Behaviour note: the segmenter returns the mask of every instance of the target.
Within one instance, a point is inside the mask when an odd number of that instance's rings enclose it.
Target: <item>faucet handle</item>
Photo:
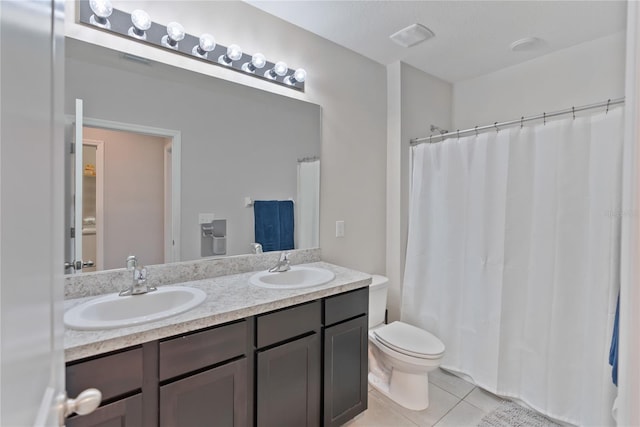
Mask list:
[[[282,251],[280,255],[280,260],[281,262],[285,261],[289,261],[289,257],[291,253],[286,251]]]
[[[136,268],[134,271],[134,279],[137,283],[138,284],[144,284],[147,280],[147,276],[148,276],[146,267],[139,269]]]
[[[126,262],[126,266],[127,270],[134,270],[136,269],[138,264],[137,259],[135,255],[131,255],[127,257]]]

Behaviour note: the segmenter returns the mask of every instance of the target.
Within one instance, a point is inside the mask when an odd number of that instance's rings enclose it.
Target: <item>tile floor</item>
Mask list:
[[[487,392],[460,378],[440,369],[429,374],[429,384],[430,404],[429,408],[423,411],[410,411],[398,405],[369,386],[369,393],[368,410],[345,425],[349,427],[381,427],[385,426],[394,427],[429,427],[433,426],[440,427],[450,426],[461,427],[467,427],[476,426],[485,415],[495,409],[503,400]]]

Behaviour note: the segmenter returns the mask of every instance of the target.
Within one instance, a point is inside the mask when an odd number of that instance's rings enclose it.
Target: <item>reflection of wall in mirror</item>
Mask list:
[[[227,219],[227,256],[250,253],[250,243],[254,241],[253,209],[245,207],[244,198],[249,197],[255,200],[285,200],[297,198],[297,159],[320,155],[321,131],[321,108],[317,105],[285,97],[159,63],[143,64],[122,59],[122,53],[69,39],[65,47],[66,62],[65,112],[72,115],[75,97],[84,99],[85,117],[173,130],[181,132],[181,172],[179,178],[181,191],[180,260],[200,259],[200,235],[198,217],[199,213],[213,213],[216,219]],[[105,82],[103,89],[97,88],[96,82]]]
[[[95,271],[102,266],[97,265],[96,217],[96,155],[97,147],[94,145],[83,144],[83,163],[84,167],[83,178],[83,194],[82,251],[82,258],[84,262],[90,260],[94,262],[94,267],[84,267],[82,271],[87,272]]]
[[[164,146],[167,138],[132,133],[84,127],[84,134],[86,138],[104,141],[105,146],[104,173],[104,269],[122,268],[128,255],[136,255],[141,262],[148,265],[164,263]]]

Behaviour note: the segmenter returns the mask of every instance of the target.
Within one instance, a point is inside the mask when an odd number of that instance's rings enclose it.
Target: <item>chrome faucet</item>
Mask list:
[[[148,275],[146,267],[138,268],[138,263],[137,259],[133,254],[126,259],[126,266],[127,270],[132,272],[132,282],[131,286],[123,290],[118,294],[121,296],[125,296],[145,294],[146,293],[157,290],[157,288],[146,284]]]
[[[273,267],[268,270],[270,272],[285,272],[291,270],[289,257],[291,252],[287,252],[283,251],[284,252],[281,252],[279,260],[277,264]]]

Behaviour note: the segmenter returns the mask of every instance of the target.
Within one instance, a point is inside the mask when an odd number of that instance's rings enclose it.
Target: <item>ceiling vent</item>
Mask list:
[[[435,36],[435,35],[430,29],[423,25],[416,23],[405,28],[397,32],[390,36],[390,39],[401,46],[406,47],[411,47]]]

